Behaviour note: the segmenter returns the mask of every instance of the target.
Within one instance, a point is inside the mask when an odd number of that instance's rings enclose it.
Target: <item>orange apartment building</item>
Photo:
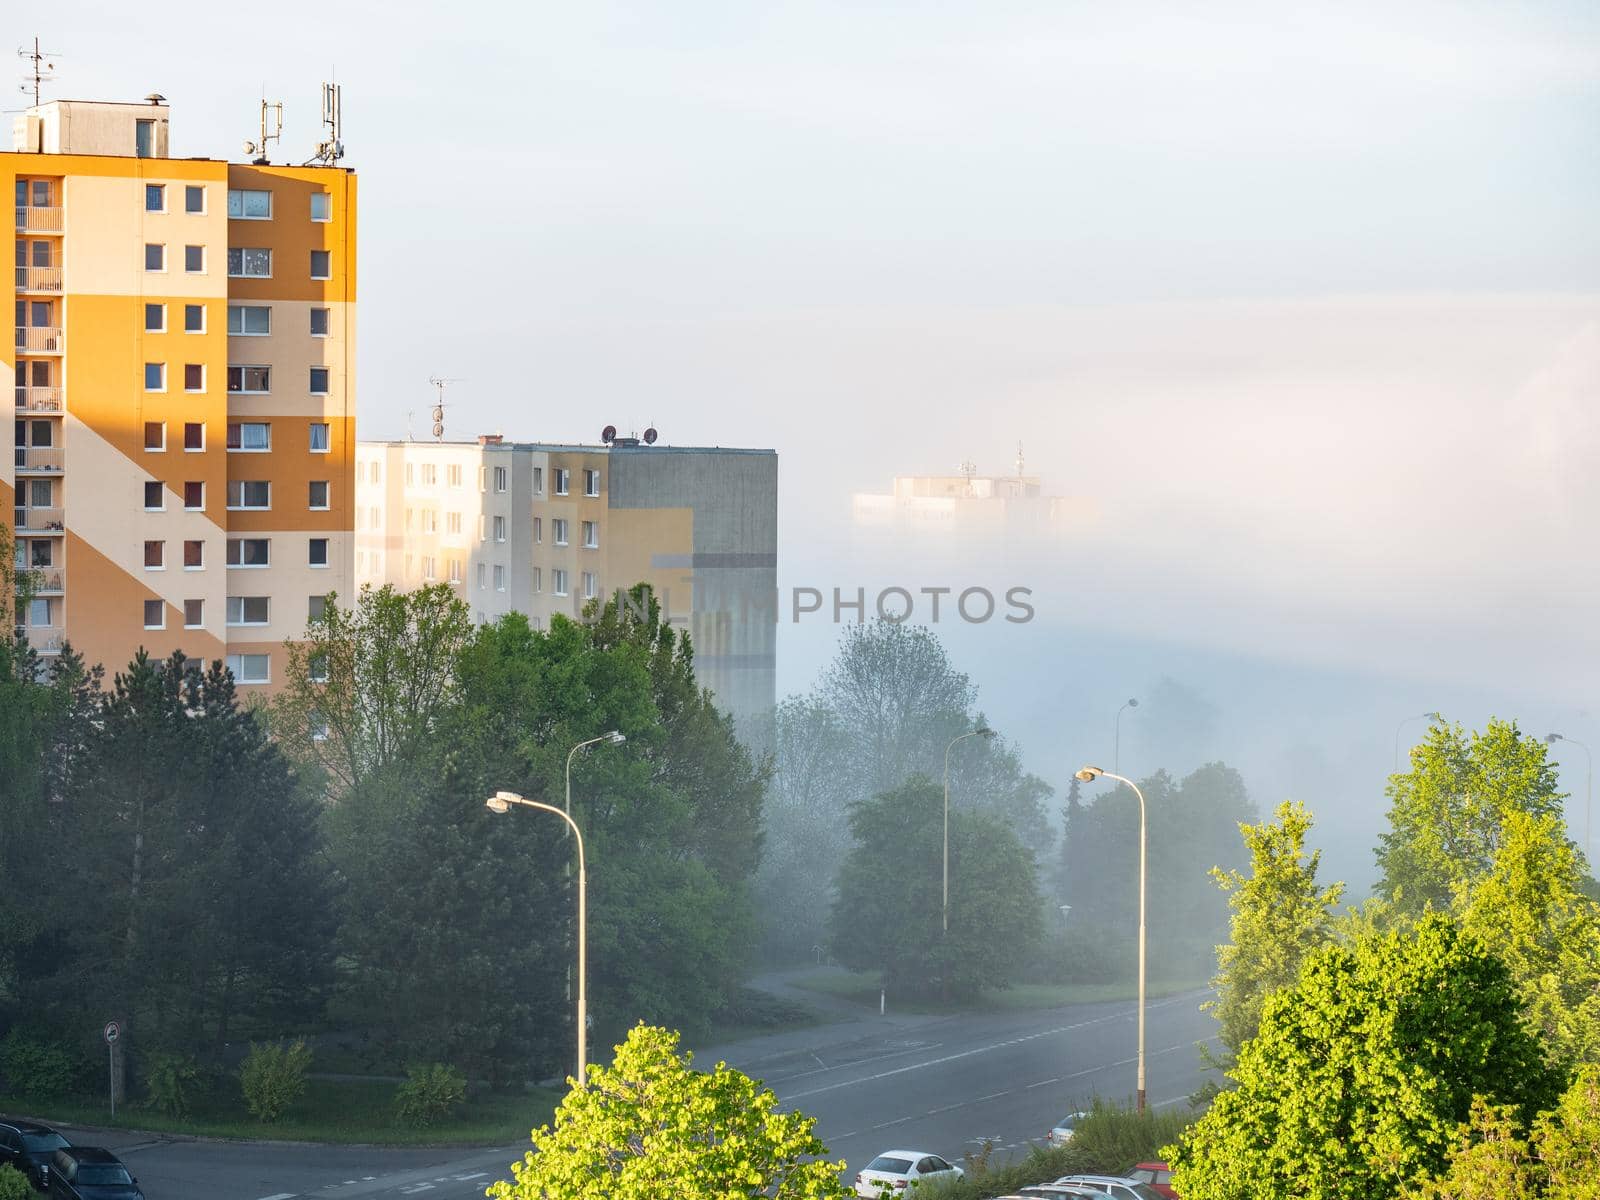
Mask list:
[[[154,96],[148,104],[50,101],[16,117],[15,150],[0,154],[0,168],[16,197],[14,452],[0,463],[0,521],[12,516],[17,565],[30,572],[33,597],[18,616],[21,633],[46,656],[70,643],[88,662],[119,670],[138,649],[227,661],[245,691],[281,682],[282,643],[300,635],[328,592],[352,593],[356,177],[346,167],[250,165],[168,156],[168,107]]]

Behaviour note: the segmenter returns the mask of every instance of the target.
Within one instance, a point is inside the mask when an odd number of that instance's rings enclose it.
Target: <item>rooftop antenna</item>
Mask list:
[[[1017,475],[1019,479],[1023,478],[1024,472],[1024,457],[1022,444],[1019,440],[1017,447],[1017,456],[1016,461]]]
[[[972,493],[972,481],[977,469],[975,464],[969,459],[963,459],[957,468],[965,480],[965,492],[969,497]]]
[[[463,379],[452,377],[430,377],[429,383],[435,387],[438,392],[437,400],[432,410],[432,433],[436,440],[442,442],[444,435],[444,410],[446,406],[444,398],[445,390],[447,385],[456,382],[463,382]]]
[[[323,82],[322,87],[321,118],[325,136],[324,140],[318,143],[315,154],[304,165],[315,163],[331,166],[344,156],[344,147],[342,142],[341,87],[337,83]]]
[[[25,94],[32,91],[34,108],[41,104],[41,87],[44,82],[53,82],[54,63],[50,60],[59,55],[54,52],[41,51],[39,38],[35,37],[31,50],[25,46],[18,49],[18,57],[31,64],[29,78],[19,88]]]
[[[268,142],[281,140],[283,121],[283,105],[281,101],[269,102],[263,97],[260,103],[260,138],[258,142],[245,141],[244,146],[244,154],[253,156],[252,161],[253,165],[267,165],[269,161],[267,154]],[[269,120],[272,124],[272,131],[269,133]]]

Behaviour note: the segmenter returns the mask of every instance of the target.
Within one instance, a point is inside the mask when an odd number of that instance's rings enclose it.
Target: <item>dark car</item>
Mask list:
[[[0,1121],[0,1163],[11,1166],[25,1174],[36,1188],[42,1191],[46,1189],[48,1172],[54,1153],[59,1149],[70,1147],[70,1142],[54,1130],[40,1124],[18,1121]]]
[[[49,1182],[49,1196],[61,1200],[145,1200],[136,1180],[122,1162],[108,1150],[97,1147],[70,1147],[57,1150],[51,1168]]]

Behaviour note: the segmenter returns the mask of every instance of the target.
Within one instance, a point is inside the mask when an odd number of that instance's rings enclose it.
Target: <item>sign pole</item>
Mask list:
[[[109,1068],[108,1089],[111,1117],[115,1121],[117,1092],[116,1051],[116,1043],[120,1035],[120,1024],[113,1020],[106,1023],[102,1034],[108,1047],[108,1060]]]

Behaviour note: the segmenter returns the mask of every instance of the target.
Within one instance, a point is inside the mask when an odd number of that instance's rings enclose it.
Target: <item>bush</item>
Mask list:
[[[1023,966],[1021,978],[1027,983],[1076,984],[1131,983],[1136,977],[1136,954],[1128,939],[1108,939],[1104,931],[1085,922],[1056,927],[1048,934],[1044,947]]]
[[[817,1019],[814,1011],[805,1005],[754,988],[742,986],[731,989],[713,1018],[715,1024],[726,1027],[768,1028],[781,1029],[813,1023]]]
[[[199,1066],[192,1057],[176,1053],[163,1052],[152,1055],[147,1065],[146,1082],[147,1097],[151,1106],[170,1116],[185,1117],[189,1113],[191,1100],[202,1089],[204,1076]]]
[[[408,1079],[398,1087],[395,1100],[396,1113],[402,1123],[413,1128],[427,1128],[453,1115],[466,1100],[466,1078],[459,1070],[447,1064],[433,1063],[425,1065],[412,1065],[407,1068]]]
[[[41,1031],[19,1025],[11,1030],[0,1044],[0,1075],[11,1094],[32,1099],[55,1099],[71,1094],[77,1074],[77,1062],[69,1047]]]
[[[240,1081],[246,1105],[250,1113],[263,1122],[273,1123],[304,1093],[306,1072],[313,1056],[302,1039],[289,1046],[252,1044],[250,1053],[240,1068]]]
[[[1091,1106],[1089,1115],[1078,1122],[1073,1131],[1072,1147],[1082,1151],[1094,1164],[1094,1172],[1120,1175],[1139,1162],[1162,1158],[1161,1148],[1175,1142],[1195,1118],[1191,1112],[1184,1110],[1156,1111],[1148,1108],[1140,1115],[1132,1107],[1112,1104],[1096,1099]]]
[[[1000,1168],[990,1168],[987,1160],[993,1144],[988,1144],[979,1153],[967,1155],[963,1163],[966,1176],[958,1180],[918,1185],[915,1190],[919,1198],[925,1195],[931,1200],[983,1200],[1016,1192],[1021,1187],[1050,1182],[1064,1175],[1094,1172],[1095,1166],[1076,1145],[1047,1148],[1034,1145],[1025,1159]]]
[[[0,1200],[34,1200],[35,1192],[24,1174],[9,1165],[0,1165]]]

